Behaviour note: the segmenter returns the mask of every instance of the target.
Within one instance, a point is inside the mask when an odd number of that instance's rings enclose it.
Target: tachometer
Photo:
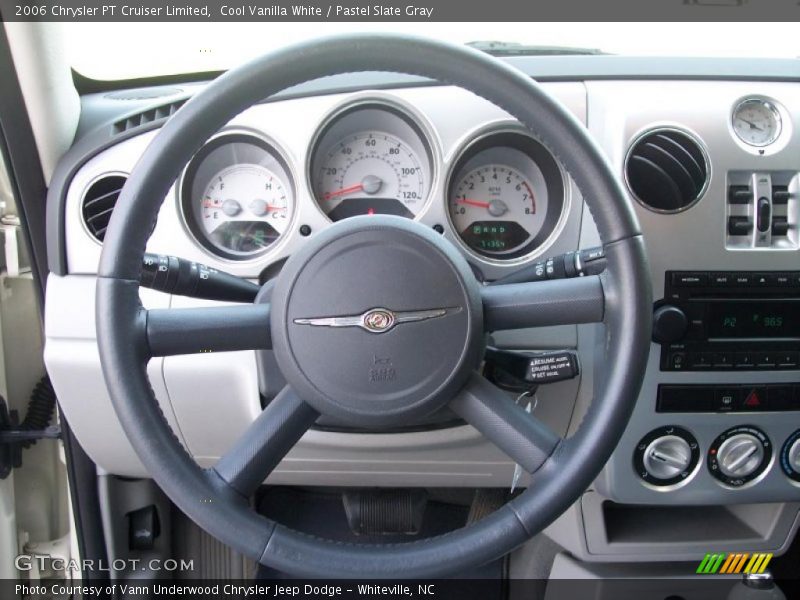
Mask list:
[[[500,164],[490,164],[468,171],[454,186],[450,206],[453,223],[464,241],[472,248],[482,253],[501,253],[513,251],[525,245],[541,226],[542,216],[546,210],[546,191],[540,193],[539,207],[531,182],[512,167]]]
[[[499,260],[509,260],[524,256],[543,246],[557,230],[564,212],[565,198],[563,178],[555,160],[538,142],[529,136],[515,131],[502,131],[479,138],[466,147],[454,166],[448,190],[448,207],[451,224],[468,249],[483,257]]]
[[[185,222],[197,241],[214,254],[231,259],[245,259],[266,253],[288,228],[294,209],[294,188],[286,162],[274,147],[258,137],[245,134],[224,134],[208,142],[194,157],[187,168],[182,184],[181,197]]]

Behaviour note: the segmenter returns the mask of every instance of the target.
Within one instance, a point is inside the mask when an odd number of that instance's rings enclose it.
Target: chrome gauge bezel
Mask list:
[[[441,150],[436,130],[424,115],[411,105],[391,95],[372,92],[355,94],[329,111],[316,129],[309,144],[305,166],[305,180],[314,204],[319,213],[329,222],[334,222],[320,204],[317,187],[315,180],[316,176],[315,168],[323,152],[335,143],[323,144],[332,128],[345,119],[362,110],[375,110],[382,111],[394,118],[399,119],[410,128],[425,153],[420,159],[427,159],[428,177],[426,193],[420,208],[412,220],[419,221],[431,206],[432,199],[437,188],[442,167]],[[410,144],[410,140],[402,139],[406,144]],[[386,132],[395,135],[394,132]]]
[[[730,117],[730,127],[737,140],[743,144],[752,148],[762,149],[772,145],[779,140],[783,131],[783,118],[779,106],[774,100],[760,96],[749,96],[742,99],[735,104]],[[735,124],[737,116],[742,108],[749,104],[758,104],[767,109],[774,119],[776,127],[774,134],[770,139],[761,143],[757,143],[744,139],[736,129]]]
[[[449,166],[444,193],[444,208],[449,228],[458,247],[479,263],[506,267],[525,263],[547,251],[559,236],[565,227],[571,204],[571,184],[565,170],[543,143],[517,122],[509,121],[490,124],[467,137],[454,154]],[[518,250],[502,255],[483,253],[473,248],[465,242],[454,222],[450,207],[451,194],[456,183],[455,179],[470,160],[485,150],[495,147],[509,146],[507,139],[515,139],[523,143],[523,147],[510,146],[524,154],[542,171],[548,190],[548,212],[545,224],[537,235]],[[540,164],[539,158],[550,163],[545,170]],[[560,205],[555,213],[551,210],[556,204]],[[553,198],[557,203],[550,203]]]
[[[224,129],[210,138],[192,158],[182,172],[176,191],[176,197],[181,223],[188,234],[205,253],[217,259],[238,264],[257,261],[268,255],[272,254],[283,245],[293,227],[297,212],[298,192],[295,173],[287,154],[275,140],[259,132],[247,128],[237,127]],[[212,152],[223,146],[235,143],[252,145],[262,150],[278,164],[282,170],[286,179],[283,183],[288,187],[290,195],[288,222],[285,232],[277,237],[275,241],[264,249],[248,253],[229,252],[212,243],[196,221],[193,210],[191,194],[197,170]],[[240,163],[233,163],[229,167]]]

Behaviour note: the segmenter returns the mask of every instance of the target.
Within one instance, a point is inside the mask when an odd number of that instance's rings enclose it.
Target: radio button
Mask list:
[[[732,274],[728,273],[712,273],[709,277],[709,281],[710,285],[715,286],[730,286],[733,282],[733,278]]]
[[[727,353],[714,353],[712,360],[712,367],[715,369],[719,369],[723,370],[728,369],[732,369],[734,366],[734,353],[729,352]]]
[[[776,353],[777,361],[778,366],[784,368],[796,368],[800,362],[800,353],[791,351]]]
[[[706,285],[708,280],[707,274],[698,272],[678,272],[672,274],[672,285],[678,287],[701,287]]]
[[[737,352],[735,355],[735,366],[738,368],[754,368],[754,359],[753,354],[746,352]]]
[[[689,361],[689,367],[693,369],[706,369],[711,368],[712,362],[712,357],[711,353],[703,352],[699,353],[693,353],[689,354],[688,363]]]
[[[682,352],[675,352],[670,355],[669,363],[671,370],[684,370],[686,367],[686,354]]]
[[[792,285],[792,278],[790,274],[786,273],[773,273],[773,285],[780,287],[787,287]]]
[[[739,287],[750,287],[752,280],[751,273],[737,273],[733,275],[733,280],[732,285]]]
[[[754,287],[769,287],[773,285],[773,275],[770,273],[754,273],[751,280]]]
[[[755,354],[754,360],[756,364],[757,368],[761,369],[772,368],[776,367],[777,363],[777,355],[771,352],[760,352]]]

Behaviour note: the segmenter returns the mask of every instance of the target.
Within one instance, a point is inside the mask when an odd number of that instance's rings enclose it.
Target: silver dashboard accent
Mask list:
[[[425,310],[396,312],[383,308],[374,308],[358,315],[293,319],[295,324],[316,326],[335,327],[359,327],[371,333],[384,333],[390,330],[397,324],[422,321],[442,317],[448,314],[454,314],[461,311],[461,307],[452,307]]]

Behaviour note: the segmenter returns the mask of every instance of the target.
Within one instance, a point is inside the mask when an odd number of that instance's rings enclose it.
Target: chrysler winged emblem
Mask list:
[[[442,308],[412,311],[394,311],[384,308],[373,308],[359,315],[294,319],[294,324],[330,327],[359,327],[371,333],[385,333],[398,324],[422,321],[460,312],[461,307],[452,307],[450,308]]]

